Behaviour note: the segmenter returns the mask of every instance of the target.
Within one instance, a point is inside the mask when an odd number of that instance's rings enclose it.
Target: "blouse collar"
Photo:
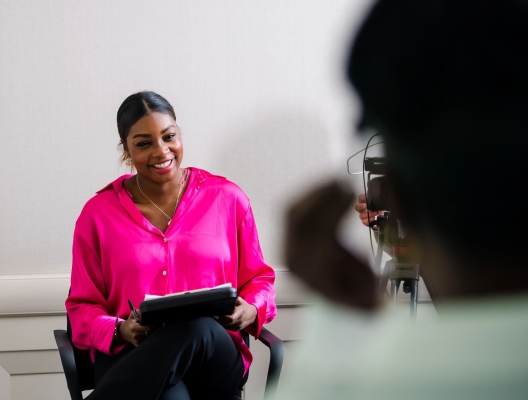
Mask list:
[[[121,176],[98,191],[97,194],[113,188],[116,192],[121,204],[133,220],[145,229],[154,234],[164,237],[174,230],[178,221],[192,205],[192,201],[198,193],[202,184],[207,180],[208,173],[202,170],[192,167],[188,167],[189,173],[188,184],[186,189],[181,198],[172,222],[164,233],[150,223],[139,210],[131,198],[128,191],[123,184],[125,180],[133,176],[132,174],[126,174]]]

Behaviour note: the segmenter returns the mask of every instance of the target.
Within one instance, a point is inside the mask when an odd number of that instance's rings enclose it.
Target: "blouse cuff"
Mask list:
[[[258,339],[264,323],[266,320],[267,304],[262,304],[262,302],[255,299],[254,301],[249,301],[245,299],[248,303],[256,307],[257,311],[257,315],[254,322],[246,327],[245,330],[251,335]]]
[[[108,315],[101,315],[95,319],[92,325],[92,342],[94,347],[98,350],[108,355],[113,355],[118,353],[125,345],[114,346],[114,333],[116,318]],[[119,319],[121,321],[125,320]]]
[[[110,349],[110,353],[111,355],[115,355],[119,353],[126,345],[128,343],[124,342],[121,342],[121,343],[114,340],[114,333],[112,333],[112,343]],[[118,317],[117,319],[117,323],[121,323],[125,321],[124,319]]]

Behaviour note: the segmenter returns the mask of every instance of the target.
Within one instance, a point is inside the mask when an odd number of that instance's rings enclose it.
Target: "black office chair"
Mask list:
[[[68,387],[72,400],[83,400],[82,391],[93,389],[95,387],[94,374],[94,367],[88,350],[80,350],[73,345],[71,338],[71,325],[68,317],[67,319],[67,330],[54,330],[55,339],[58,347],[60,356]],[[268,347],[270,351],[270,360],[265,389],[265,400],[271,400],[274,396],[283,361],[283,342],[269,331],[265,328],[263,328],[258,340]],[[237,394],[232,400],[240,400],[242,388],[247,380],[247,373]],[[245,343],[249,346],[249,334],[243,330],[242,332]]]

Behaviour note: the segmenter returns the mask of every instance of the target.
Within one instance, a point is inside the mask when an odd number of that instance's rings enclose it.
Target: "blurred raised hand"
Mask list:
[[[367,311],[374,311],[380,303],[376,288],[378,280],[368,265],[346,250],[338,241],[337,232],[340,221],[353,202],[355,195],[336,182],[332,182],[316,189],[291,206],[288,214],[285,249],[286,262],[291,270],[311,287],[333,301]]]

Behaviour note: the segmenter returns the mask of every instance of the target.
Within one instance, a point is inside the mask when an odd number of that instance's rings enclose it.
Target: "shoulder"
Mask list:
[[[247,196],[239,186],[233,182],[222,176],[213,174],[207,171],[192,167],[190,169],[195,177],[196,185],[210,190],[214,190],[227,197],[237,200],[241,200],[247,203],[249,200]]]
[[[132,175],[123,175],[108,184],[101,189],[97,191],[95,195],[86,202],[78,219],[88,218],[103,213],[119,203],[119,191],[123,189],[123,182]]]
[[[207,171],[192,167],[191,168],[193,183],[199,189],[213,195],[217,200],[221,200],[226,204],[228,209],[234,210],[238,218],[243,218],[250,207],[250,201],[248,197],[238,185],[224,177],[219,175],[215,175]]]

